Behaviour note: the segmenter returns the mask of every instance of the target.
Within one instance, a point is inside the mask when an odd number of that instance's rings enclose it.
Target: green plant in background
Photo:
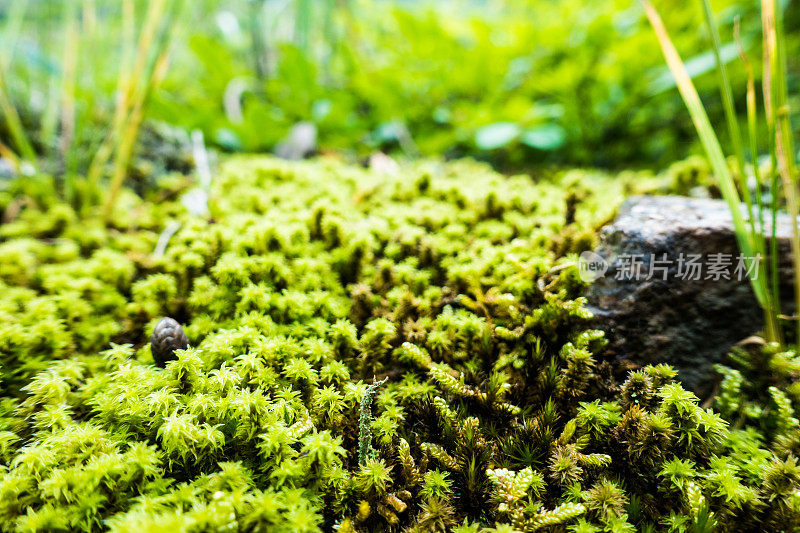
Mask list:
[[[750,192],[744,161],[744,152],[734,107],[732,92],[725,65],[720,59],[720,39],[709,0],[702,1],[717,61],[719,81],[735,162],[735,174],[731,171],[716,134],[694,86],[656,10],[649,1],[643,0],[643,4],[661,44],[665,57],[692,118],[725,199],[730,209],[739,246],[744,256],[759,257],[758,268],[750,277],[755,294],[765,313],[766,333],[768,341],[784,342],[780,324],[781,307],[777,281],[778,273],[777,241],[775,237],[777,212],[780,208],[777,181],[779,176],[782,181],[781,191],[792,220],[797,221],[800,210],[797,187],[797,174],[787,100],[787,81],[784,36],[782,28],[781,12],[773,1],[762,2],[764,53],[764,105],[769,134],[768,140],[770,167],[765,177],[759,168],[755,94],[752,72],[748,67],[748,121],[753,171],[756,181],[755,203]],[[800,230],[796,221],[792,226],[791,243],[795,291],[795,307],[800,309]],[[762,189],[769,182],[771,203],[765,207],[761,201]],[[795,319],[798,334],[796,338],[800,339],[800,320]],[[766,215],[771,215],[770,226],[765,225]],[[747,210],[743,214],[741,197]],[[771,242],[768,254],[767,237]]]
[[[27,2],[18,2],[14,4],[14,9],[8,13],[3,29],[5,53],[0,54],[0,110],[2,110],[6,125],[15,148],[23,157],[29,160],[34,160],[36,156],[33,148],[16,109],[11,101],[6,83],[10,61],[10,50],[12,53],[20,34],[20,28],[27,6]],[[2,148],[2,156],[18,164],[15,154],[6,144],[0,144]]]
[[[412,155],[416,153],[476,154],[502,164],[567,160],[576,162],[624,160],[627,152],[652,150],[655,155],[661,148],[643,146],[641,133],[636,142],[617,142],[627,127],[649,127],[630,115],[655,98],[663,107],[673,105],[672,96],[659,85],[651,94],[640,78],[660,78],[657,62],[638,76],[631,75],[629,51],[652,47],[656,44],[642,29],[637,8],[625,10],[625,2],[575,4],[558,2],[533,4],[512,2],[483,15],[480,21],[474,8],[459,3],[460,11],[443,7],[435,10],[423,4],[391,9],[387,18],[385,6],[361,5],[357,17],[343,17],[358,38],[338,45],[348,54],[332,60],[334,68],[340,60],[346,69],[342,78],[334,71],[336,83],[327,87],[313,57],[298,58],[295,49],[278,50],[275,56],[285,55],[267,88],[273,103],[271,112],[248,97],[242,107],[252,106],[264,119],[273,120],[277,109],[294,114],[294,120],[315,120],[326,146],[342,150],[399,149]],[[245,146],[252,137],[247,119],[231,129]],[[286,105],[278,104],[286,93],[284,83],[292,84],[294,100]],[[679,10],[674,16],[684,22],[691,20],[692,10]],[[350,131],[354,127],[368,138],[354,143]],[[562,46],[568,38],[582,39],[582,46]],[[641,120],[657,119],[653,113],[642,111]],[[607,39],[608,34],[619,35],[619,40]],[[217,64],[218,54],[207,68]]]
[[[153,0],[149,3],[135,52],[133,46],[134,9],[132,0],[128,0],[123,3],[123,60],[120,65],[117,101],[111,130],[95,155],[88,170],[88,179],[90,184],[96,185],[103,171],[104,167],[113,150],[114,160],[109,190],[103,206],[103,216],[108,219],[128,171],[128,167],[143,118],[144,110],[151,93],[160,85],[167,73],[169,48],[180,27],[177,23],[183,11],[181,2],[173,2],[168,5],[164,0]]]
[[[681,104],[672,79],[651,52],[658,47],[644,20],[640,6],[622,0],[533,2],[491,0],[478,6],[467,0],[431,4],[324,0],[319,2],[262,0],[219,3],[208,0],[189,3],[182,11],[175,2],[123,2],[57,3],[50,0],[29,0],[0,11],[5,48],[4,115],[0,131],[6,153],[26,151],[25,159],[43,158],[41,169],[55,173],[89,174],[95,182],[106,170],[104,161],[118,161],[108,174],[118,176],[124,166],[136,178],[149,172],[146,162],[159,149],[148,142],[158,120],[191,131],[199,129],[210,144],[229,151],[271,151],[299,121],[316,125],[319,151],[340,151],[356,159],[378,150],[414,155],[476,156],[507,168],[546,164],[591,164],[614,167],[656,161],[665,165],[684,155],[692,135],[690,123],[674,119]],[[691,2],[669,10],[667,24],[680,29],[674,36],[679,46],[693,54],[686,66],[701,95],[708,98],[711,117],[722,119],[725,107],[714,98],[714,52],[693,29],[701,7]],[[741,15],[744,46],[754,43],[753,8],[725,0],[725,21]],[[170,68],[166,74],[155,68],[167,27],[181,26],[182,38],[172,44]],[[62,157],[61,124],[67,125],[74,118],[68,158]],[[148,10],[162,21],[155,35],[145,39]],[[721,42],[720,54],[724,63],[736,59],[735,44]],[[729,77],[734,91],[745,91],[746,77],[735,71]],[[138,44],[150,43],[146,62],[134,62]],[[141,131],[142,142],[136,150],[131,131]],[[786,43],[791,53],[799,43],[792,37]],[[19,132],[30,140],[18,146]],[[799,22],[791,16],[790,29]]]
[[[106,217],[113,207],[123,181],[129,176],[131,162],[149,101],[167,74],[170,49],[177,33],[181,30],[184,2],[149,1],[144,3],[127,0],[115,5],[111,12],[119,17],[113,21],[121,26],[121,39],[116,38],[117,33],[109,29],[101,35],[97,27],[98,12],[106,15],[106,10],[92,2],[81,4],[77,2],[49,3],[49,9],[29,0],[15,3],[7,15],[4,26],[4,52],[0,66],[0,99],[5,125],[9,130],[13,149],[3,144],[2,155],[18,167],[25,162],[60,177],[63,196],[76,204],[94,202],[101,179],[107,175],[107,164],[111,161],[108,191],[103,201]],[[25,81],[26,92],[17,95],[17,101],[35,98],[36,64],[24,67],[16,56],[28,51],[30,40],[21,38],[31,26],[38,28],[59,45],[43,40],[37,53],[51,52],[55,58],[38,58],[43,62],[52,60],[51,68],[46,68],[43,84],[49,87],[45,108],[41,112],[29,113],[24,127],[9,94],[11,88],[5,82],[16,77]],[[137,24],[135,4],[146,5],[138,38],[135,37]],[[116,95],[103,90],[112,79],[104,74],[112,70],[119,73],[115,81]],[[116,99],[115,111],[106,113],[102,107],[112,99]],[[114,62],[117,46],[121,48],[119,62]],[[36,142],[31,141],[25,129],[34,132]],[[109,54],[99,54],[97,48],[106,48]],[[86,179],[77,176],[87,172]]]

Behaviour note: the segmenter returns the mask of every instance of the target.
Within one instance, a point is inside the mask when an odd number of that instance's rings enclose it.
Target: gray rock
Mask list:
[[[316,151],[317,143],[317,128],[312,122],[299,122],[292,127],[286,138],[281,141],[275,148],[275,154],[280,158],[292,160],[300,160],[312,154]]]
[[[594,258],[594,269],[600,274],[588,290],[589,307],[595,315],[594,326],[607,332],[609,340],[607,356],[643,365],[666,362],[674,366],[685,386],[701,393],[709,391],[715,378],[713,364],[724,361],[726,354],[734,344],[760,331],[763,326],[763,315],[743,270],[753,265],[753,260],[740,256],[730,213],[724,201],[670,196],[641,196],[628,199],[613,223],[603,229],[599,249],[581,258]],[[790,244],[791,218],[782,213],[778,219],[776,234],[779,246],[781,290],[785,304],[792,300]],[[692,263],[701,265],[699,275],[693,270]]]

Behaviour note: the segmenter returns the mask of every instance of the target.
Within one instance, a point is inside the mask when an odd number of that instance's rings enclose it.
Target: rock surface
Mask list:
[[[713,364],[724,361],[726,353],[737,342],[761,330],[764,318],[743,270],[753,265],[753,260],[740,256],[730,214],[725,201],[671,196],[631,197],[621,208],[616,220],[602,230],[601,244],[592,258],[608,269],[588,288],[589,307],[595,315],[595,327],[605,330],[610,341],[607,354],[610,358],[625,359],[640,365],[665,362],[675,366],[685,386],[702,393],[712,388],[715,377]],[[791,301],[790,217],[783,215],[778,220],[776,233],[779,247],[781,288],[784,302]]]

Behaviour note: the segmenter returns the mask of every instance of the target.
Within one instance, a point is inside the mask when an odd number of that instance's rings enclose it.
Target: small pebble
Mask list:
[[[177,358],[174,353],[176,349],[188,349],[188,340],[180,324],[172,318],[164,317],[158,322],[153,331],[151,338],[151,351],[156,364],[160,367],[165,367],[166,363]]]

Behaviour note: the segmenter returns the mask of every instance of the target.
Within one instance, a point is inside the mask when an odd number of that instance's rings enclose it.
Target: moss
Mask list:
[[[588,329],[580,282],[566,241],[581,233],[591,234],[614,210],[626,185],[597,174],[572,174],[539,180],[518,176],[507,179],[471,162],[413,164],[392,177],[329,161],[286,163],[263,157],[229,160],[213,185],[209,219],[192,218],[174,203],[151,203],[127,194],[125,202],[143,214],[139,220],[126,214],[106,228],[58,203],[52,193],[34,189],[0,243],[0,311],[0,530],[145,530],[348,531],[543,530],[608,531],[760,528],[799,523],[796,355],[771,349],[738,358],[725,375],[714,412],[674,381],[675,372],[666,365],[642,368],[616,384],[602,368],[603,333]],[[161,369],[156,366],[147,343],[153,327],[164,314],[182,322],[190,343]],[[181,224],[162,255],[151,253],[169,218]]]

